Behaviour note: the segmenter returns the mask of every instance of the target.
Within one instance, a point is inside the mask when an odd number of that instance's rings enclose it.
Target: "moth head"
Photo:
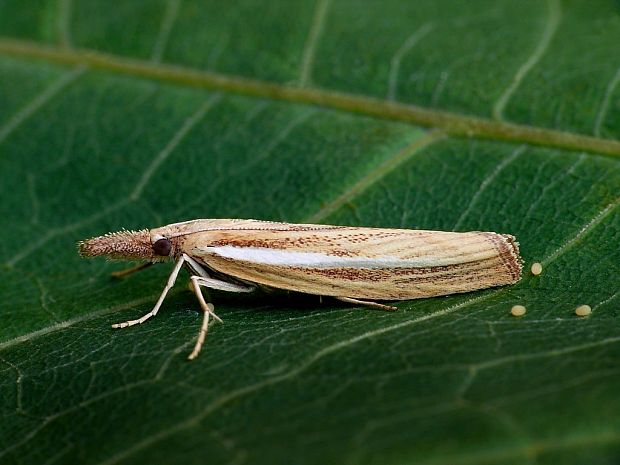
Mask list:
[[[148,229],[137,231],[130,231],[124,230],[85,240],[78,243],[79,254],[85,257],[104,256],[111,259],[122,260],[136,260],[161,261],[173,256],[173,244],[171,240],[161,235],[152,235]]]

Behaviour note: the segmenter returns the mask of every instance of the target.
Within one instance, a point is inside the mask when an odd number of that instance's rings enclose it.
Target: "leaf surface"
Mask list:
[[[1,329],[0,336],[0,463],[166,464],[170,463],[423,464],[614,464],[620,457],[620,269],[620,60],[620,6],[607,1],[372,1],[218,2],[144,1],[122,2],[65,0],[40,2],[9,0],[0,2],[0,214],[3,220],[0,244]],[[454,296],[397,303],[398,313],[385,313],[296,296],[232,297],[214,292],[211,296],[224,325],[212,325],[203,354],[193,363],[185,362],[202,318],[182,278],[157,317],[138,327],[113,332],[109,325],[148,312],[164,284],[171,266],[161,265],[119,281],[108,277],[121,264],[77,257],[75,241],[114,230],[153,227],[187,219],[219,217],[446,230],[484,230],[515,234],[526,262],[524,277],[516,286]],[[587,319],[574,316],[574,308],[588,303],[594,311]],[[534,278],[527,270],[534,261],[543,262],[543,275]],[[524,318],[508,314],[514,303],[529,308]]]

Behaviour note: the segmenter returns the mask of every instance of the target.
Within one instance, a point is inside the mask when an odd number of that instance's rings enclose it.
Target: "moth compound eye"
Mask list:
[[[152,248],[155,255],[162,256],[169,256],[172,248],[172,245],[169,239],[166,238],[159,239],[152,244]]]

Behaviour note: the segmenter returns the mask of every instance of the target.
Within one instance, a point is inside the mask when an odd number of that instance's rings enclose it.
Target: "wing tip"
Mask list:
[[[521,279],[523,266],[523,260],[520,254],[520,246],[515,236],[508,234],[499,234],[502,238],[500,250],[500,255],[505,264],[512,279],[512,283],[516,283]]]

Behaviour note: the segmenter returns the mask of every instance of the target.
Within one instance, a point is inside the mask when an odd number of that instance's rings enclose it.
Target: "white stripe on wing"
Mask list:
[[[268,265],[295,267],[320,268],[418,268],[453,265],[468,262],[481,260],[498,255],[491,248],[466,255],[455,254],[450,256],[425,256],[403,259],[392,256],[387,256],[379,258],[359,257],[343,257],[314,252],[299,252],[265,248],[249,247],[221,246],[217,247],[204,247],[199,249],[203,252],[230,259]]]

